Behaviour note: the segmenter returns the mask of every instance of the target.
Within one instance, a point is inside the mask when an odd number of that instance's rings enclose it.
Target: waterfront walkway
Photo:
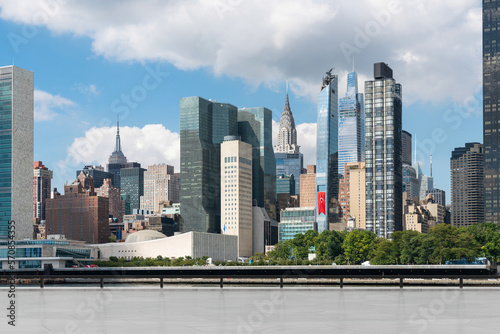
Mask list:
[[[0,318],[0,333],[223,333],[340,333],[344,334],[353,333],[440,333],[499,333],[500,317],[499,312],[500,288],[423,288],[409,287],[404,289],[394,288],[379,288],[347,287],[343,289],[335,288],[252,288],[231,287],[222,289],[209,287],[170,287],[162,289],[147,287],[82,288],[72,287],[48,287],[44,289],[25,287],[16,287],[16,327],[7,326],[8,289],[0,286],[0,308],[4,314]]]

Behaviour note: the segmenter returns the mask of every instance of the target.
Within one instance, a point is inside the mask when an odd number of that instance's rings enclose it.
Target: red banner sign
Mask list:
[[[318,215],[320,215],[322,213],[326,215],[325,202],[325,192],[318,192]]]

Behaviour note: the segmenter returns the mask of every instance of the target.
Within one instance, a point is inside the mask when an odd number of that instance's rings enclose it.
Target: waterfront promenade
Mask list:
[[[349,287],[343,288],[290,287],[283,289],[276,287],[230,287],[222,289],[211,287],[168,287],[163,289],[148,287],[114,287],[101,289],[97,287],[49,287],[43,288],[17,286],[16,291],[16,327],[7,326],[8,289],[0,286],[0,306],[3,311],[0,333],[230,333],[387,333],[498,333],[500,326],[498,311],[500,288],[467,288],[409,287],[402,289],[391,287]]]

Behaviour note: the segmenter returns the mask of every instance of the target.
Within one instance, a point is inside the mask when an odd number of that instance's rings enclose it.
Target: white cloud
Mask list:
[[[100,94],[102,92],[98,90],[96,85],[94,84],[86,84],[88,85],[82,84],[77,84],[76,87],[79,91],[85,95],[90,96],[96,96]]]
[[[215,74],[242,78],[254,87],[260,84],[272,86],[287,79],[291,81],[291,88],[297,96],[306,96],[315,102],[323,73],[332,66],[339,75],[352,69],[351,55],[355,55],[358,73],[364,78],[372,77],[373,62],[385,61],[393,68],[396,79],[403,84],[405,103],[417,100],[436,100],[452,98],[461,103],[464,96],[470,96],[481,87],[481,2],[477,0],[419,0],[411,1],[385,0],[334,1],[320,0],[269,0],[236,1],[232,0],[162,1],[147,0],[143,1],[71,1],[59,6],[54,0],[30,0],[20,1],[0,0],[0,17],[24,24],[44,25],[53,32],[89,37],[95,53],[111,60],[122,61],[166,61],[181,69],[209,68]],[[350,45],[351,54],[340,47]]]
[[[53,95],[47,92],[40,90],[34,90],[34,115],[35,121],[46,121],[55,118],[58,114],[57,110],[61,111],[65,108],[76,106],[74,102],[59,95]]]
[[[153,164],[166,163],[174,166],[176,172],[179,172],[180,162],[180,138],[178,133],[172,132],[160,124],[147,124],[143,128],[135,127],[120,127],[120,134],[122,151],[129,161],[139,162],[143,168]],[[67,159],[58,162],[59,176],[69,182],[68,177],[72,180],[74,171],[88,164],[99,164],[105,167],[109,157],[115,148],[116,128],[112,127],[94,127],[85,132],[85,136],[76,138],[67,151]]]

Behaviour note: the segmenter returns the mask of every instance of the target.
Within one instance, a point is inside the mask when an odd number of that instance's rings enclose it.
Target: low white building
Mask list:
[[[134,257],[155,258],[160,255],[169,258],[176,258],[189,256],[193,258],[197,258],[207,256],[215,261],[236,260],[238,256],[238,243],[237,236],[210,233],[196,232],[193,231],[168,237],[159,232],[151,230],[143,230],[129,235],[124,243],[113,243],[94,245],[100,249],[100,258],[106,260],[113,256],[120,258],[130,259]]]

